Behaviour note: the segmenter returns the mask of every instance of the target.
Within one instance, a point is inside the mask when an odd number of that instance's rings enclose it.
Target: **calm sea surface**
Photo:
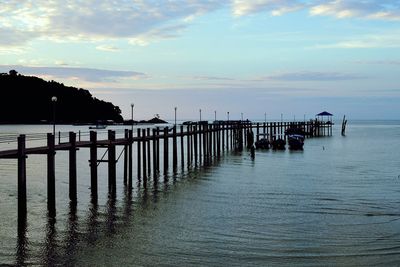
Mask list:
[[[17,238],[17,216],[16,159],[0,159],[0,265],[67,265],[200,266],[396,266],[400,266],[400,121],[354,122],[349,121],[346,137],[340,136],[340,125],[335,125],[333,137],[307,139],[303,151],[257,151],[253,160],[247,151],[238,153],[230,152],[206,167],[180,168],[178,173],[160,176],[155,183],[151,177],[147,189],[136,183],[131,194],[124,189],[122,178],[123,160],[118,161],[118,191],[115,200],[107,196],[107,164],[99,164],[99,200],[97,205],[92,205],[90,199],[89,151],[85,149],[78,150],[78,203],[76,210],[68,204],[68,152],[56,152],[57,221],[48,220],[46,209],[46,156],[30,155],[27,162],[28,214],[26,231]],[[51,131],[51,126],[0,126],[0,134]],[[61,131],[76,130],[87,131],[87,127],[62,126]],[[15,143],[2,143],[0,147],[15,148]],[[31,146],[44,141],[30,141]]]

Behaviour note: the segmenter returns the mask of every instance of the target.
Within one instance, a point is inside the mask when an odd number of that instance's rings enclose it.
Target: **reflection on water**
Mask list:
[[[3,251],[0,255],[0,263],[20,265],[30,264],[47,265],[126,265],[149,266],[159,265],[174,266],[233,266],[300,265],[304,266],[347,265],[353,266],[376,265],[398,265],[400,261],[400,214],[398,210],[400,202],[399,162],[400,144],[396,141],[400,132],[400,127],[396,126],[379,128],[367,126],[348,128],[347,138],[339,136],[306,140],[304,151],[257,151],[254,159],[248,151],[228,153],[204,166],[194,165],[190,168],[183,166],[168,174],[149,175],[146,180],[136,184],[131,191],[124,185],[120,174],[116,194],[108,194],[107,171],[99,172],[99,201],[92,202],[90,198],[90,176],[82,170],[78,177],[78,204],[68,203],[68,184],[61,181],[68,176],[60,170],[57,177],[57,220],[45,218],[46,203],[29,205],[28,219],[18,227],[18,235],[15,240],[16,247],[9,249],[10,244],[2,243]],[[46,187],[40,185],[41,178],[31,177],[31,184],[37,185],[27,193],[34,203],[43,202],[43,194],[36,194]],[[6,224],[0,233],[9,240],[13,240],[6,231],[12,232],[14,226]],[[6,205],[1,203],[0,209],[8,216]],[[62,160],[62,155],[57,155],[57,159]],[[43,235],[38,234],[42,228]]]

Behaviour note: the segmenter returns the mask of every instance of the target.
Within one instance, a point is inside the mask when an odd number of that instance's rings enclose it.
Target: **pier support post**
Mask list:
[[[128,144],[125,144],[124,147],[124,159],[123,176],[123,183],[125,187],[127,185],[128,171]],[[125,141],[128,141],[129,139],[129,134],[128,129],[125,129],[124,133],[124,137]]]
[[[69,141],[70,145],[69,154],[69,198],[72,203],[76,203],[77,199],[77,176],[76,155],[76,133],[72,132],[69,132]]]
[[[157,146],[156,133],[156,129],[152,129],[152,139],[153,161],[153,175],[156,179],[158,172],[157,174]],[[155,179],[154,179],[155,182],[157,180]]]
[[[108,139],[109,143],[108,148],[108,175],[109,181],[108,179],[109,192],[113,195],[115,195],[116,191],[116,156],[115,137],[115,131],[109,130],[108,133]]]
[[[146,139],[147,147],[147,165],[148,173],[147,171],[149,178],[151,174],[151,146],[150,141],[151,143],[150,132],[151,134],[150,128],[147,128],[147,141]]]
[[[129,133],[129,137],[128,154],[128,185],[129,189],[132,189],[133,183],[132,185],[133,169],[133,132],[132,130],[129,130],[128,135]]]
[[[163,135],[164,141],[164,148],[163,146],[164,154],[164,174],[167,174],[168,172],[169,157],[168,148],[168,127],[165,127],[164,130],[164,137]]]
[[[147,152],[146,146],[147,148],[146,139],[146,129],[142,129],[142,144],[143,150],[142,155],[143,159],[142,164],[143,162],[143,182],[145,189],[147,185]]]
[[[26,136],[21,134],[18,138],[18,222],[20,226],[20,222],[25,222],[26,218],[27,206],[26,200],[27,201],[26,178],[26,156],[25,151],[26,143],[25,145]]]
[[[90,131],[90,143],[91,141],[90,148],[90,158],[89,162],[90,162],[91,183],[91,194],[92,200],[93,202],[97,202],[98,193],[97,178],[97,132],[93,131]]]
[[[53,134],[49,133],[47,135],[47,144],[48,148],[47,159],[47,192],[48,202],[47,200],[48,213],[50,217],[55,217],[56,213],[56,209],[55,188],[55,138]]]
[[[180,141],[181,139],[180,143],[181,145],[180,144],[181,152],[181,167],[184,168],[184,129],[183,125],[181,125],[180,130]]]
[[[194,125],[194,133],[193,137],[194,145],[194,162],[197,167],[198,155],[198,136],[197,125]]]
[[[176,124],[173,128],[173,172],[176,172],[177,170],[177,139]]]
[[[140,141],[141,135],[141,130],[139,129],[137,129],[137,139],[138,137],[137,146],[137,178],[140,183],[141,180],[141,139]]]

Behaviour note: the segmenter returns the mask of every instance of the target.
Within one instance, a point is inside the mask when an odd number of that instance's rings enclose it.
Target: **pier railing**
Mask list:
[[[56,216],[56,195],[55,156],[57,151],[67,151],[69,155],[69,198],[72,205],[77,203],[77,150],[82,147],[90,150],[89,156],[91,199],[96,204],[98,196],[98,164],[107,162],[108,168],[108,189],[110,194],[116,195],[116,164],[123,155],[123,181],[130,191],[133,186],[133,174],[135,170],[137,180],[146,187],[151,174],[155,177],[161,173],[160,166],[163,166],[162,173],[167,174],[170,168],[176,173],[178,166],[178,153],[181,161],[180,166],[196,166],[209,163],[214,157],[220,157],[226,151],[243,148],[249,144],[248,134],[256,135],[256,141],[263,137],[270,140],[287,138],[285,133],[288,128],[301,129],[307,137],[332,136],[332,123],[314,120],[305,122],[274,122],[254,123],[247,121],[218,121],[211,124],[203,122],[177,126],[160,128],[148,128],[128,129],[121,131],[109,130],[105,132],[100,131],[59,133],[55,136],[51,133],[26,135],[22,134],[17,137],[17,149],[6,150],[0,151],[0,158],[17,158],[18,196],[18,222],[26,220],[27,205],[26,170],[26,160],[29,155],[40,154],[47,156],[47,199],[48,213],[51,218]],[[41,146],[27,147],[27,141],[38,141],[38,140],[47,142]],[[0,143],[4,142],[11,143],[13,139],[11,135],[0,138]],[[104,153],[99,159],[98,148],[106,148]],[[136,170],[133,169],[134,155],[134,149],[136,149]],[[117,145],[122,147],[121,153],[117,155],[116,150]],[[101,138],[106,132],[107,136],[102,139]]]

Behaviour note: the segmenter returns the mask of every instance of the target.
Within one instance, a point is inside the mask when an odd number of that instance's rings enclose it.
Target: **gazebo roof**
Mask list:
[[[334,115],[326,111],[324,111],[320,113],[315,116],[332,116]]]

